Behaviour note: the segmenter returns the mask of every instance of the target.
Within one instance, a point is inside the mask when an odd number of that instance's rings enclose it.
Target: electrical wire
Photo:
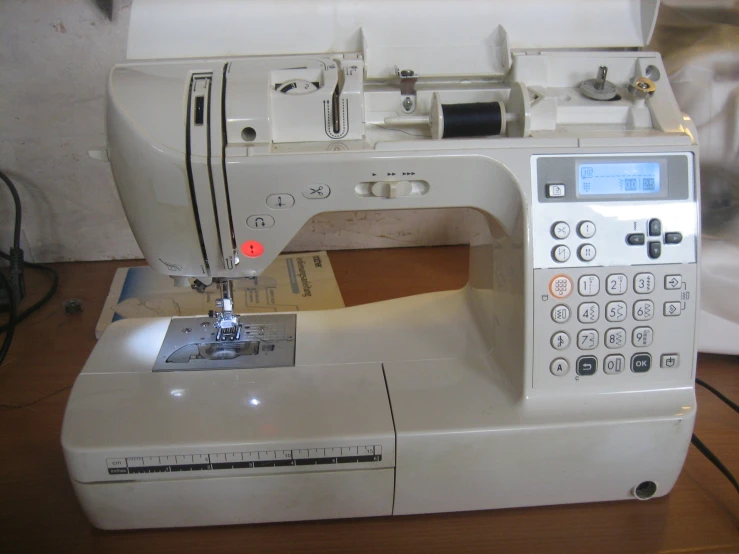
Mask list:
[[[713,452],[693,433],[691,440],[691,443],[730,481],[739,494],[739,484],[733,475]]]
[[[0,409],[9,410],[13,410],[17,409],[26,408],[58,394],[72,388],[72,385],[68,385],[66,386],[46,395],[45,395],[27,403],[21,404],[0,403]]]
[[[0,365],[2,364],[10,348],[17,323],[15,298],[9,282],[4,274],[0,273],[0,286],[6,290],[10,308],[8,323],[4,326],[6,333],[0,349]]]
[[[739,492],[739,484],[731,472],[709,448],[693,433],[691,443],[731,482],[735,489]],[[700,379],[696,378],[695,382],[711,392],[735,411],[739,414],[739,406],[714,387]]]
[[[709,384],[705,382],[700,379],[696,378],[695,382],[705,388],[711,392],[735,411],[739,414],[739,405],[738,405],[715,388]]]
[[[29,268],[41,270],[49,273],[52,277],[52,283],[45,295],[43,297],[15,317],[15,325],[19,324],[49,301],[54,295],[58,289],[59,281],[59,276],[56,270],[46,265],[24,261],[24,266]],[[6,253],[0,250],[0,258],[9,260],[10,256]],[[7,331],[9,324],[4,325],[0,325],[0,333]]]
[[[11,180],[4,172],[0,171],[0,178],[7,186],[13,198],[15,205],[15,219],[13,243],[13,249],[20,249],[21,227],[22,211],[20,198],[16,188]]]
[[[23,254],[20,246],[21,234],[22,212],[21,200],[17,190],[11,179],[2,171],[0,171],[0,178],[9,189],[15,205],[15,216],[13,244],[9,254],[0,251],[0,258],[10,261],[10,279],[0,272],[0,284],[7,294],[10,309],[8,322],[0,327],[0,333],[6,332],[0,351],[0,365],[3,362],[10,348],[16,326],[46,303],[57,292],[59,280],[58,273],[52,268],[23,260]],[[19,303],[23,296],[24,292],[22,269],[24,267],[39,269],[52,274],[52,284],[46,294],[38,301],[19,314],[17,312]],[[16,291],[12,285],[16,285]]]

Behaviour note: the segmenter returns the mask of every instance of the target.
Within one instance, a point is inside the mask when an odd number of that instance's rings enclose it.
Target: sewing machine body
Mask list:
[[[66,412],[62,440],[73,485],[89,519],[100,528],[168,527],[424,513],[654,497],[667,494],[677,479],[689,446],[695,415],[694,377],[699,223],[696,144],[664,78],[647,99],[627,96],[626,85],[633,75],[665,70],[658,55],[637,51],[513,52],[503,80],[478,79],[472,71],[438,80],[416,85],[412,109],[428,114],[435,94],[445,103],[504,102],[512,117],[502,137],[442,140],[385,126],[385,117],[403,116],[398,89],[373,76],[366,53],[130,62],[111,72],[108,124],[111,163],[129,220],[149,263],[161,272],[200,279],[257,277],[310,218],[323,212],[471,207],[485,215],[488,231],[471,239],[469,285],[461,289],[324,312],[242,317],[236,365],[209,360],[213,318],[126,320],[112,325],[102,336],[75,385]],[[623,96],[612,102],[597,102],[579,94],[579,84],[605,63]],[[637,173],[642,190],[592,194],[607,181],[584,176],[624,168]],[[166,346],[184,328],[192,329],[192,357],[172,357],[182,345]],[[282,90],[292,83],[312,90],[294,97]],[[251,362],[280,354],[283,365]]]

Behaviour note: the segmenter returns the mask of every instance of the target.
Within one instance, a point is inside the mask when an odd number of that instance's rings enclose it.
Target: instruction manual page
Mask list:
[[[234,311],[238,313],[264,313],[335,309],[345,307],[327,252],[322,251],[279,255],[258,279],[233,279]],[[211,284],[202,292],[198,292],[189,287],[183,288],[175,287],[174,282],[169,276],[160,274],[147,266],[121,268],[117,270],[96,328],[96,338],[100,337],[105,329],[113,322],[121,319],[134,318],[205,315],[215,307],[215,300],[220,297],[218,286]]]

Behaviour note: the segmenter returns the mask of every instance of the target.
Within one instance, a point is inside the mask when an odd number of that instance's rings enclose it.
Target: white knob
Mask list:
[[[388,198],[394,198],[411,195],[412,189],[412,183],[409,181],[396,181],[394,182],[377,182],[372,184],[371,191],[373,196]]]

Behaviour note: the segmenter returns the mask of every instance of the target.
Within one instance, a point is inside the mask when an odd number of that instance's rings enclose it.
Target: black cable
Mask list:
[[[695,382],[708,390],[729,406],[735,411],[739,414],[739,405],[738,405],[715,388],[709,384],[705,382],[700,379],[696,378]]]
[[[0,273],[0,284],[7,292],[10,310],[8,323],[5,326],[6,334],[3,341],[2,346],[0,346],[0,364],[1,366],[10,348],[17,323],[15,297],[8,281],[4,274]]]
[[[693,433],[691,440],[691,443],[727,478],[739,493],[739,484],[732,474],[712,451]]]
[[[11,410],[25,408],[38,403],[48,398],[72,388],[72,385],[68,385],[66,386],[46,395],[24,404],[20,404],[0,403],[0,409]]]
[[[57,291],[59,282],[59,277],[56,270],[46,265],[31,262],[23,261],[24,266],[30,268],[45,271],[51,274],[52,278],[52,283],[46,294],[39,300],[27,308],[15,317],[15,325],[19,324],[49,301]],[[0,258],[9,260],[10,256],[6,253],[0,250]],[[8,324],[4,325],[0,325],[0,333],[8,330]]]
[[[20,198],[16,188],[10,179],[4,172],[0,171],[0,178],[8,187],[15,203],[15,220],[13,244],[14,249],[20,249],[21,227],[22,211]]]

